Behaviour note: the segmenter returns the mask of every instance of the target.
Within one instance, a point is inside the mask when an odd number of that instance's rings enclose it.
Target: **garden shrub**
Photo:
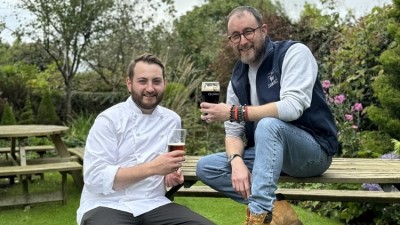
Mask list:
[[[36,120],[35,117],[32,106],[32,105],[29,94],[27,96],[24,107],[22,110],[22,112],[18,121],[18,124],[34,124]]]
[[[50,125],[59,124],[60,120],[56,112],[54,105],[53,105],[50,92],[45,92],[39,105],[37,119],[37,123],[40,124],[45,124]]]
[[[2,125],[15,125],[16,123],[16,119],[14,115],[12,107],[6,102],[4,106],[3,112],[0,123]]]

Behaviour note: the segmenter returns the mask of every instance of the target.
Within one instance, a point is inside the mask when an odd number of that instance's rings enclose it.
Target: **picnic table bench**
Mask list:
[[[288,200],[311,201],[358,202],[387,203],[400,203],[400,192],[391,192],[393,186],[400,191],[400,160],[381,159],[357,158],[334,158],[332,164],[328,170],[320,176],[304,178],[298,178],[282,175],[279,181],[281,183],[321,183],[325,184],[329,183],[344,184],[361,184],[366,183],[379,184],[384,191],[354,190],[339,190],[295,188],[278,188],[276,193],[280,193]],[[196,175],[196,165],[201,156],[187,156],[182,168],[185,178],[185,183],[181,186],[177,186],[168,190],[166,196],[170,198],[177,196],[206,197],[226,197],[223,194],[205,185],[193,185],[199,181]],[[68,149],[74,155],[83,160],[84,148]]]
[[[28,152],[34,152],[38,153],[40,157],[44,157],[43,156],[46,152],[55,151],[55,147],[52,145],[39,145],[37,146],[25,146],[25,151]],[[0,147],[0,154],[5,154],[7,158],[8,157],[7,153],[11,152],[10,147]],[[19,149],[16,149],[16,152],[19,153]]]
[[[21,205],[30,206],[28,204],[51,201],[62,201],[65,205],[66,201],[67,173],[71,174],[76,185],[80,187],[83,186],[82,171],[82,165],[78,161],[76,156],[72,156],[68,151],[66,146],[62,139],[62,135],[64,135],[69,128],[65,126],[30,124],[32,125],[0,125],[0,138],[9,142],[8,147],[4,147],[0,148],[0,153],[7,156],[0,159],[0,178],[4,178],[9,180],[9,185],[14,185],[14,177],[18,176],[20,184],[22,182],[22,194],[8,196],[5,191],[0,197],[0,206]],[[42,175],[50,172],[57,172],[61,173],[61,190],[49,193],[30,193],[28,189],[28,184],[30,183],[32,176],[38,174]],[[29,137],[46,137],[54,144],[50,146],[25,146]],[[27,151],[34,151],[39,152],[40,157],[27,157]],[[48,157],[44,157],[44,153],[49,151],[54,151],[54,154]]]
[[[63,204],[66,204],[67,200],[67,173],[73,171],[77,171],[82,170],[82,165],[74,160],[69,162],[59,162],[53,163],[39,164],[20,166],[12,166],[14,165],[0,167],[0,177],[5,176],[24,176],[37,173],[56,172],[60,172],[62,177],[61,182],[61,190],[49,193],[35,194],[29,193],[28,184],[29,181],[26,179],[22,179],[22,195],[14,196],[2,196],[0,199],[0,206],[21,205],[28,205],[34,203],[46,202],[53,201],[62,201]]]
[[[352,202],[394,203],[400,203],[400,192],[391,192],[393,186],[400,190],[400,160],[356,158],[334,158],[331,166],[325,173],[320,176],[304,178],[298,178],[282,175],[279,180],[279,183],[346,183],[361,184],[366,183],[379,184],[384,191],[354,190],[339,190],[317,189],[289,188],[278,188],[276,193],[280,193],[288,200],[313,201],[329,201]],[[187,196],[210,197],[225,197],[223,194],[207,186],[198,186],[194,185],[198,180],[195,172],[197,162],[201,156],[186,156],[186,160],[182,167],[185,178],[185,182],[182,188],[173,190],[167,196]]]

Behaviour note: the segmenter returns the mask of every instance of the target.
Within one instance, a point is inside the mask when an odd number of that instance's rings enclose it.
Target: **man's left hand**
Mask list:
[[[174,172],[170,173],[166,175],[164,181],[165,179],[165,185],[168,187],[173,187],[183,183],[184,181],[184,177],[181,168],[179,168]]]

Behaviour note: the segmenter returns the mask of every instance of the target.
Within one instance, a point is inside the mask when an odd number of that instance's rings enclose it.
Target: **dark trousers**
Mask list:
[[[215,224],[202,216],[192,211],[188,208],[184,206],[174,203],[170,203],[163,206],[157,208],[139,216],[135,217],[130,213],[105,207],[98,207],[91,210],[85,213],[82,218],[81,225],[150,225],[213,225]]]

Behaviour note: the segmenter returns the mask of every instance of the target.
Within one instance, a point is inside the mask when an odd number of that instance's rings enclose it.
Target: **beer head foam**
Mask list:
[[[218,92],[220,91],[220,87],[219,82],[202,82],[202,86],[201,91]]]

